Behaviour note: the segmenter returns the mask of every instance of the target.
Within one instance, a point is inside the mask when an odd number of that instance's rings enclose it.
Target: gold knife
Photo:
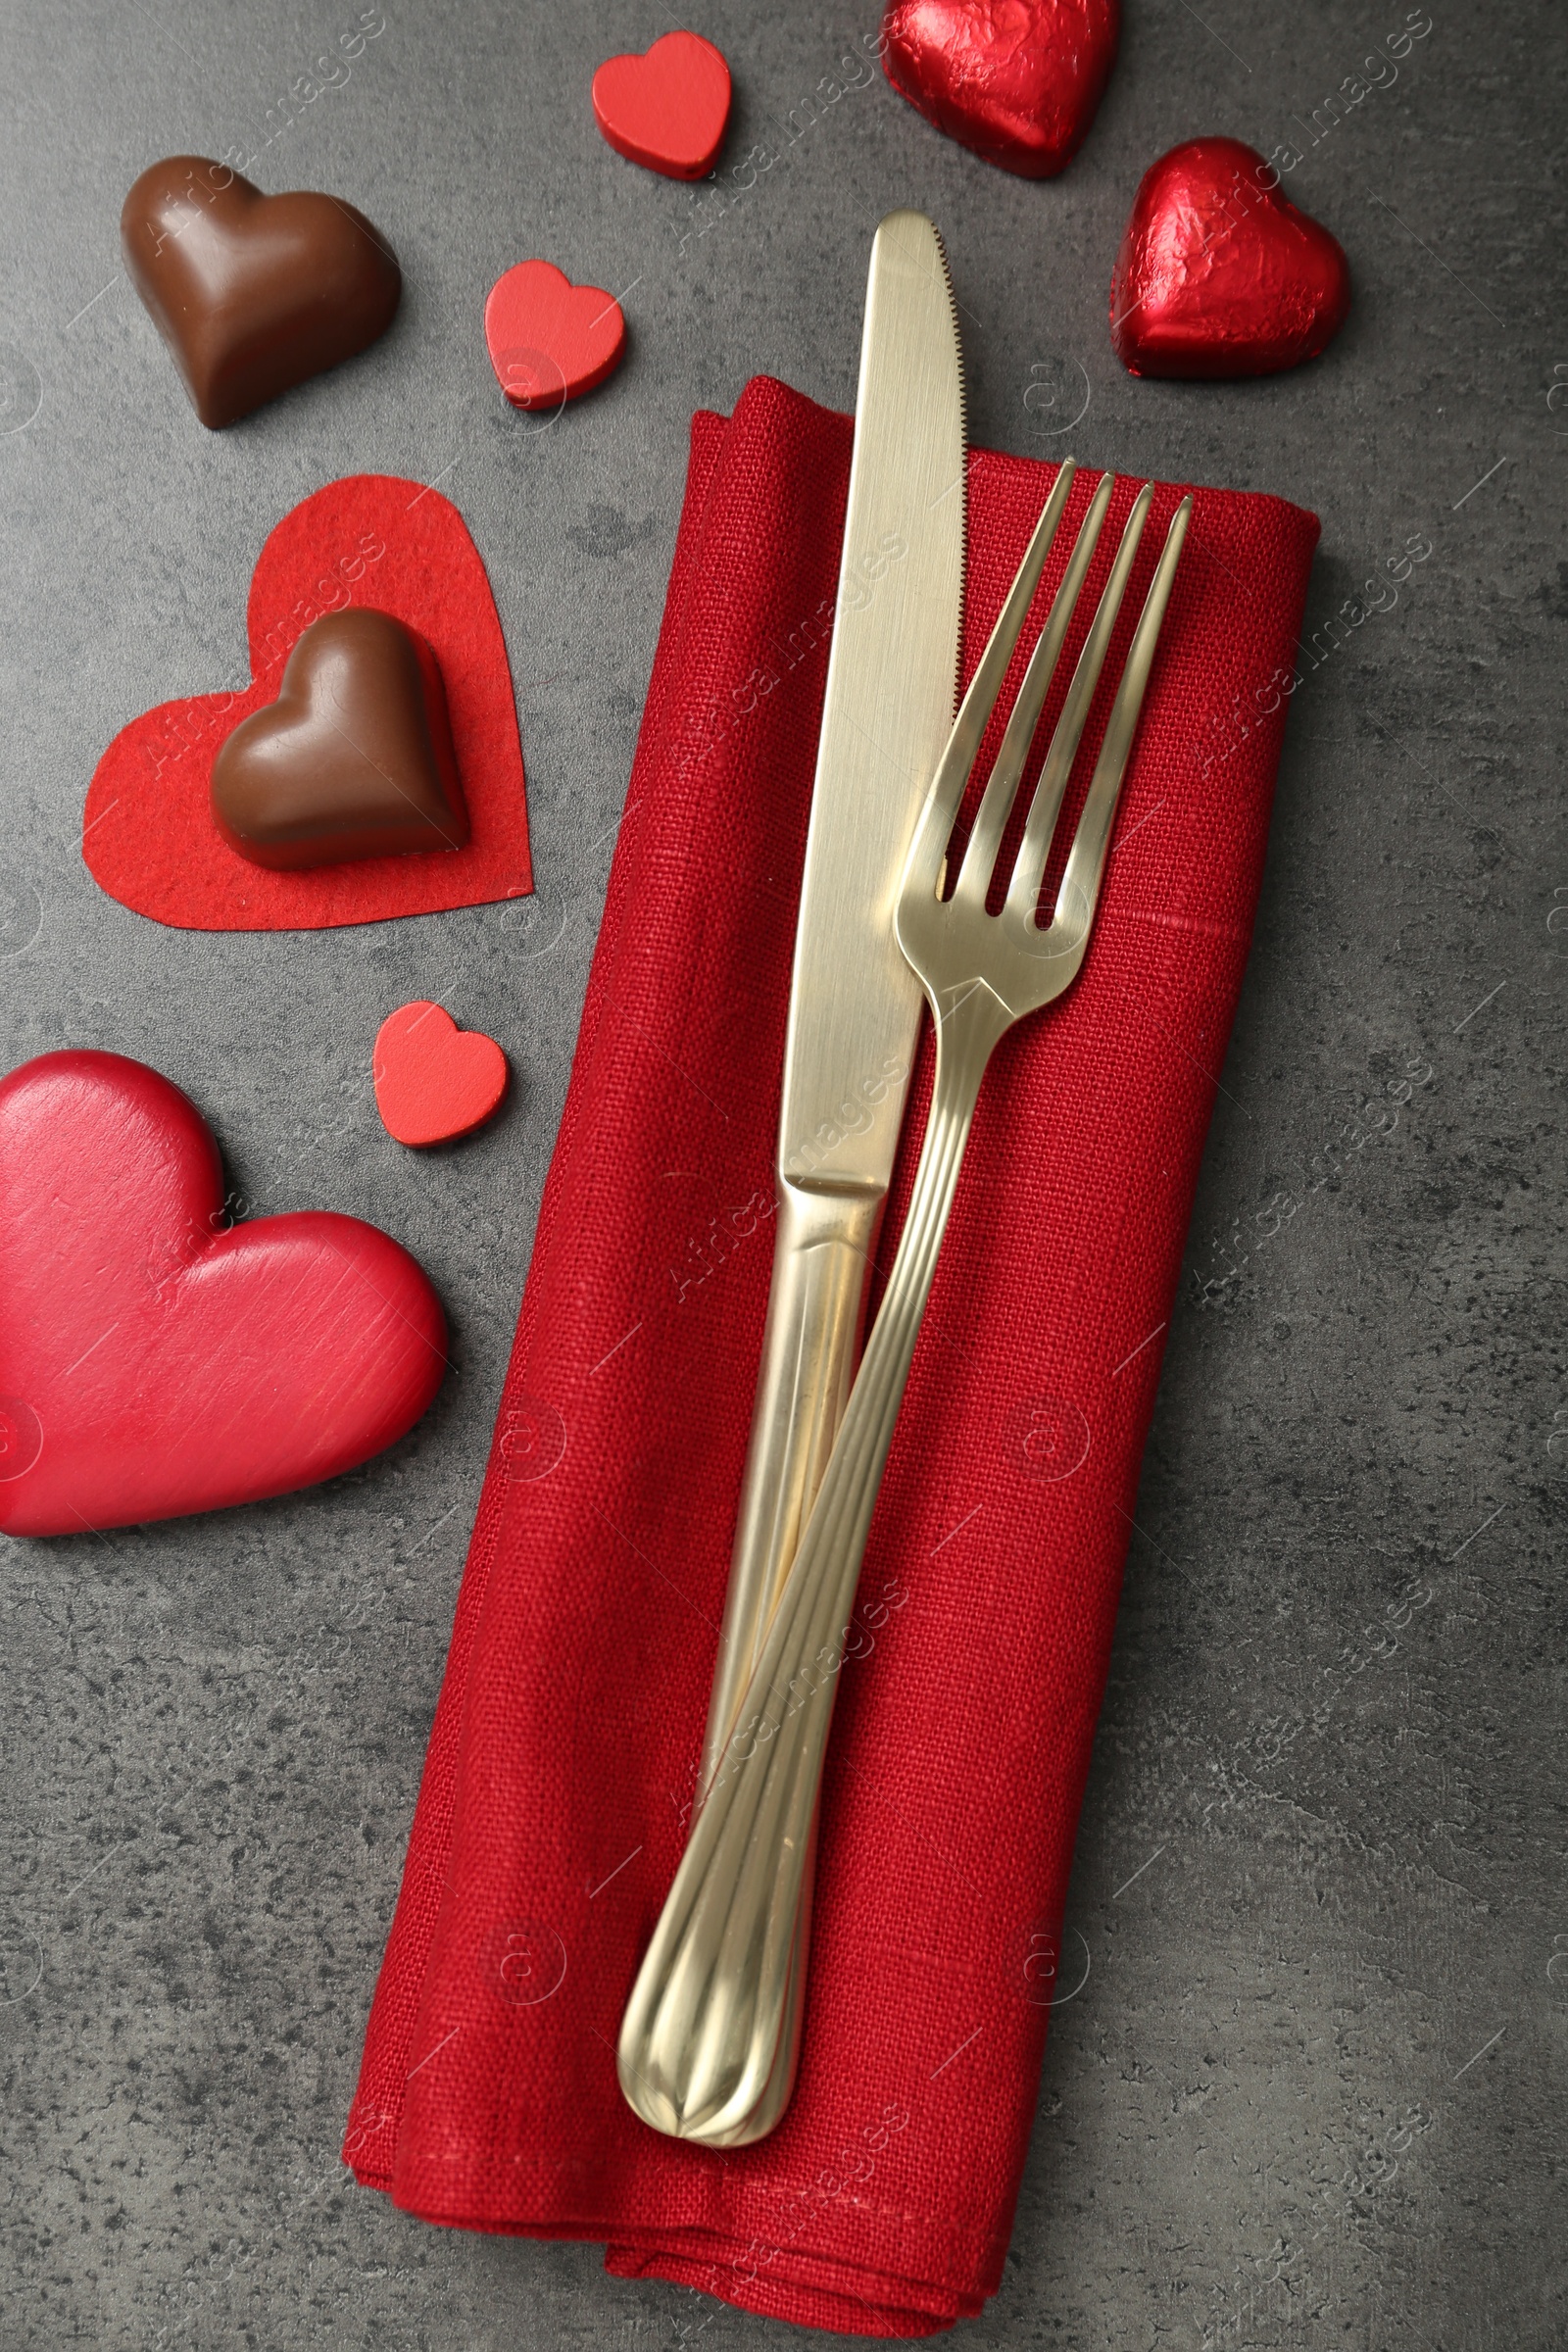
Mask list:
[[[843,554],[797,931],[779,1133],[775,1254],[762,1355],[701,1773],[704,1793],[727,1743],[831,1449],[858,1360],[868,1277],[893,1168],[920,1018],[921,991],[894,937],[893,911],[909,842],[954,715],[958,676],[966,523],[964,396],[956,313],[942,240],[928,219],[907,209],[890,214],[877,228],[869,270]],[[644,2041],[639,1981],[621,2032],[621,2086],[634,2109],[660,2131],[715,2144],[745,2144],[773,2129],[793,2090],[809,1917],[803,1911],[780,2046],[760,2097],[743,2116],[688,2114],[675,2076]]]

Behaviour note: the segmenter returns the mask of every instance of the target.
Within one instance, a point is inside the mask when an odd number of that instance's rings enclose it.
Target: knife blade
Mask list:
[[[909,842],[956,706],[967,517],[964,388],[956,304],[942,239],[926,217],[905,209],[879,223],[869,268],[845,531],[795,948],[777,1155],[775,1250],[766,1326],[699,1784],[701,1800],[722,1756],[831,1450],[858,1358],[868,1279],[902,1126],[921,1011],[921,992],[894,938],[893,909]],[[742,2145],[770,2132],[789,2101],[797,2069],[809,1897],[802,1907],[780,2045],[760,2100],[723,2141]],[[683,2119],[677,2094],[645,2071],[635,1993],[622,2030],[620,2079],[629,2101],[651,2125],[677,2135],[707,2136],[697,2117]]]

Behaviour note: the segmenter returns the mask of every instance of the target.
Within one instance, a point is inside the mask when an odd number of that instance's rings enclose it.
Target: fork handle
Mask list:
[[[765,2135],[785,2109],[792,2084],[776,2061],[804,1989],[816,1808],[840,1664],[868,1533],[987,1062],[1013,1016],[984,982],[939,1019],[937,1067],[931,1108],[913,1191],[888,1285],[818,1494],[758,1661],[632,1991],[616,2051],[621,2089],[636,2113],[662,2132],[715,2146],[742,2145]]]

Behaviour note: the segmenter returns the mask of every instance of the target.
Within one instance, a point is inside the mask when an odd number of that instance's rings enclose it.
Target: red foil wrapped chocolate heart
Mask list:
[[[1348,259],[1333,235],[1282,195],[1278,171],[1250,146],[1229,137],[1213,136],[1187,141],[1156,161],[1140,183],[1112,274],[1109,334],[1117,355],[1134,374],[1181,378],[1236,377],[1276,372],[1320,355],[1343,323],[1351,300]]]
[[[942,132],[1000,167],[1033,179],[1054,176],[1071,160],[1090,128],[1115,60],[1119,31],[1119,0],[889,0],[882,21],[884,70],[892,86]]]

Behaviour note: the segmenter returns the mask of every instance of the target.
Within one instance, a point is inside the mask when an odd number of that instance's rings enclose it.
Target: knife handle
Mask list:
[[[869,1269],[886,1197],[862,1187],[813,1191],[783,1180],[778,1185],[774,1259],[756,1398],[699,1784],[705,1794],[723,1752],[828,1459],[858,1358]]]

